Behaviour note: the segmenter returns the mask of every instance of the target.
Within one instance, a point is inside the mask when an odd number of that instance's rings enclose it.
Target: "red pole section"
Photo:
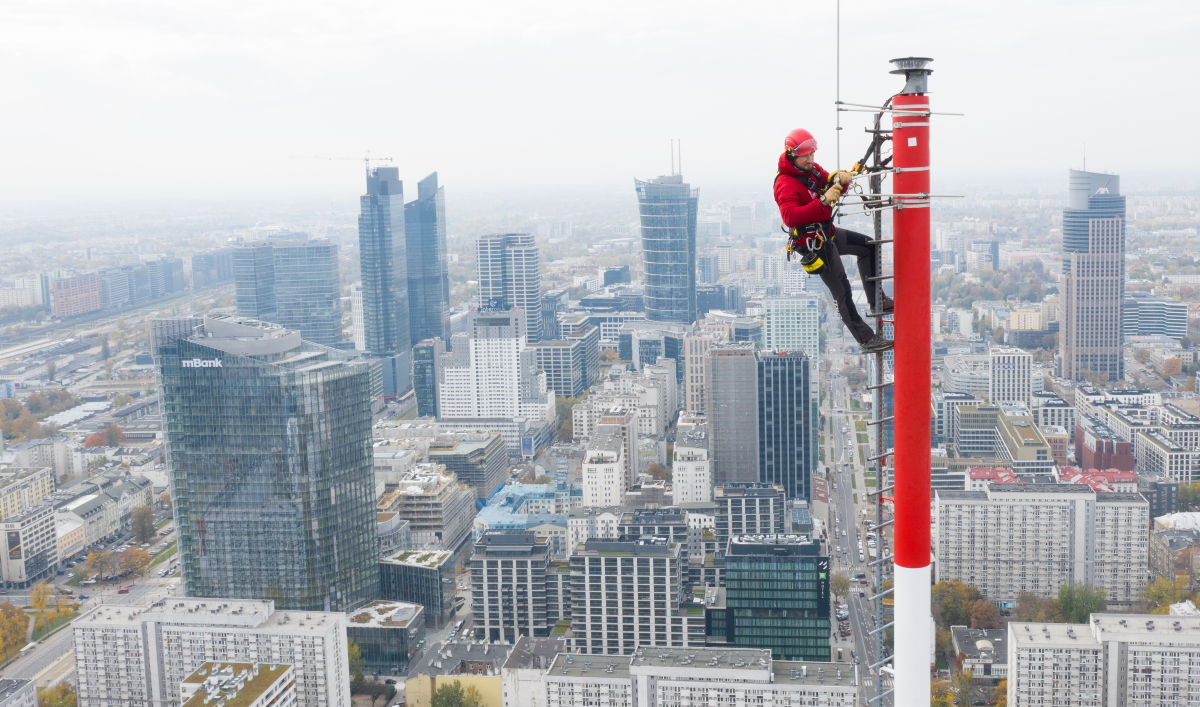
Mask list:
[[[930,556],[931,436],[931,364],[930,201],[929,106],[925,86],[929,71],[923,68],[928,59],[915,57],[894,61],[907,78],[905,89],[893,99],[893,201],[895,310],[894,315],[895,465],[894,469],[895,543],[894,706],[910,707],[929,706],[932,640]]]
[[[894,459],[895,537],[895,562],[898,567],[921,568],[930,565],[931,432],[930,423],[931,397],[931,362],[930,203],[929,116],[898,113],[893,116],[893,192],[898,195],[893,215],[894,245],[894,327],[895,455]],[[925,112],[930,108],[927,95],[901,95],[894,97],[893,108]]]

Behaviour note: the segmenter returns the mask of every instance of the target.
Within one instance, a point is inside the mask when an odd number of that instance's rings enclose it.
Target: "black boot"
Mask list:
[[[892,349],[894,345],[893,341],[884,338],[876,334],[868,341],[860,345],[863,353],[868,354],[880,353]]]

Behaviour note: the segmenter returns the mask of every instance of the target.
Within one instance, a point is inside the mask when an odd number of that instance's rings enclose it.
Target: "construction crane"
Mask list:
[[[379,162],[390,162],[394,159],[390,157],[376,158],[370,158],[370,151],[368,150],[364,158],[337,156],[290,156],[290,159],[308,159],[333,161],[354,160],[362,159],[366,175],[369,179],[370,173],[370,164],[372,161]]]

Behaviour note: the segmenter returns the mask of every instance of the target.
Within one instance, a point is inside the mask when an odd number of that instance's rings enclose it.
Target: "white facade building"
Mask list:
[[[1029,407],[1031,403],[1032,383],[1032,357],[1028,352],[1015,348],[1004,348],[989,350],[989,399],[992,404],[1003,403],[1021,403]]]
[[[1097,493],[1085,484],[993,484],[985,491],[936,490],[934,514],[937,581],[956,580],[972,585],[992,601],[1014,602],[1021,591],[1055,597],[1061,584],[1084,581],[1107,591],[1109,607],[1127,607],[1137,600],[1148,577],[1149,503],[1138,493]]]
[[[1195,704],[1200,702],[1200,616],[1093,614],[1089,624],[1033,623],[1012,622],[1008,624],[1008,704],[1023,707],[1142,707]]]
[[[672,468],[672,480],[675,504],[711,502],[713,485],[709,448],[708,429],[702,418],[690,418],[689,422],[685,423],[685,417],[681,414],[673,453]]]
[[[622,510],[618,505],[610,508],[594,508],[588,507],[572,508],[568,515],[568,554],[574,553],[579,545],[592,538],[601,538],[614,539],[618,537],[620,524],[622,517]]]
[[[586,449],[582,466],[583,503],[584,507],[603,507],[623,504],[628,486],[625,468],[625,440],[618,435],[606,434],[598,434],[593,437]]]
[[[33,680],[12,679],[0,679],[0,707],[38,707],[35,684]]]
[[[79,707],[153,707],[178,703],[181,683],[206,661],[291,665],[295,671],[296,704],[305,707],[340,707],[350,703],[350,683],[347,656],[347,615],[336,612],[276,611],[273,601],[201,598],[168,598],[149,606],[101,606],[75,620],[73,632]]]
[[[765,707],[853,707],[856,703],[858,684],[855,665],[847,663],[773,661],[769,650],[747,648],[661,647],[642,646],[632,656],[559,654],[546,674],[548,707],[690,707],[729,707],[733,705],[761,705]]]

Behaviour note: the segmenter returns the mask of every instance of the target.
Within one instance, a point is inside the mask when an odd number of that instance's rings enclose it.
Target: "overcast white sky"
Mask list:
[[[415,180],[436,169],[449,188],[632,189],[631,180],[669,171],[669,139],[682,138],[684,175],[691,184],[769,185],[785,131],[803,125],[819,134],[822,164],[833,166],[835,2],[759,1],[458,2],[446,1],[335,2],[7,0],[0,4],[0,142],[3,146],[0,192],[7,203],[83,197],[125,199],[294,195],[350,197],[362,191],[362,163],[291,160],[291,155],[392,156],[415,192]],[[935,57],[930,86],[936,108],[969,115],[934,119],[934,166],[944,174],[1017,176],[1023,173],[1056,180],[1081,163],[1086,141],[1088,168],[1132,174],[1160,170],[1164,187],[1198,163],[1195,128],[1200,80],[1200,1],[1008,0],[1001,2],[845,0],[842,10],[842,100],[875,104],[903,85],[886,60],[914,54]],[[865,113],[844,117],[843,164],[863,149]]]

